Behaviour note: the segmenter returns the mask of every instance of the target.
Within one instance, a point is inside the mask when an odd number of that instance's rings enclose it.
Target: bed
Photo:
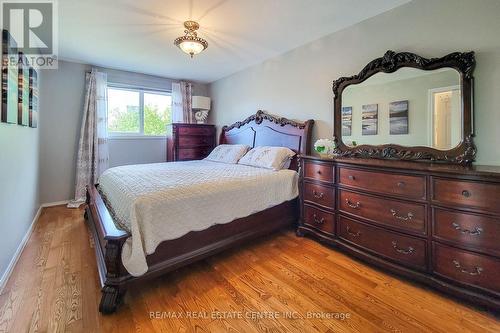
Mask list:
[[[181,230],[172,230],[173,238],[153,244],[154,251],[145,251],[144,258],[146,266],[142,265],[135,271],[131,267],[125,268],[122,256],[126,258],[131,248],[131,233],[129,228],[121,224],[115,211],[120,207],[110,205],[108,198],[102,194],[102,189],[98,185],[87,188],[87,205],[85,211],[85,217],[94,240],[102,295],[99,307],[99,311],[105,314],[115,312],[122,299],[128,286],[155,277],[255,238],[294,224],[298,218],[298,210],[297,197],[256,212],[248,211],[250,215],[236,218],[230,222],[214,223],[204,229],[202,222],[200,227],[186,233]],[[230,126],[223,126],[218,144],[245,144],[252,147],[261,146],[281,146],[290,148],[298,154],[309,154],[311,131],[314,121],[310,120],[303,123],[276,117],[260,111],[255,114]],[[134,171],[152,179],[155,173],[170,172],[176,168],[196,171],[201,163],[192,162],[174,162],[152,165],[146,165],[114,170],[113,172],[122,173]],[[259,177],[263,191],[270,191],[277,186],[270,184],[282,175],[284,181],[290,178],[290,170],[283,170],[282,174],[275,174],[272,179],[263,171],[256,172],[247,168],[246,177]],[[234,166],[221,166],[219,162],[214,164],[202,164],[215,175],[230,174]],[[192,217],[202,216],[196,209],[208,209],[202,204],[196,204]],[[288,169],[297,170],[299,164],[296,156]],[[127,185],[127,177],[119,173],[119,178],[124,178],[122,185]],[[244,192],[255,193],[245,186],[241,185]],[[205,205],[218,205],[217,201],[205,203]],[[234,180],[227,176],[226,183]],[[231,186],[240,186],[233,182]],[[132,275],[129,270],[136,273]]]

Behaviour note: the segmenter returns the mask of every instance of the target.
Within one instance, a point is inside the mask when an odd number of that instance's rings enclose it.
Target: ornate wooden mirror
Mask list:
[[[474,52],[452,53],[440,58],[427,59],[409,52],[397,53],[388,50],[383,57],[375,59],[365,66],[359,74],[349,77],[341,77],[333,82],[334,104],[334,139],[337,145],[336,153],[343,157],[352,157],[409,160],[425,160],[448,163],[467,164],[475,160],[476,148],[473,142],[473,71],[475,63]]]

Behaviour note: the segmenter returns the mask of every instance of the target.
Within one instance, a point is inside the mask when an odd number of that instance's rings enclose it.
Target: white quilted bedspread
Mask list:
[[[248,166],[206,161],[189,161],[185,162],[162,163],[124,166],[112,168],[104,172],[99,180],[99,188],[118,226],[132,233],[123,246],[122,259],[124,266],[132,276],[139,276],[147,272],[146,255],[154,253],[157,246],[163,241],[179,238],[191,231],[200,231],[216,224],[224,224],[266,209],[297,197],[298,193],[298,174],[291,170],[275,171]]]

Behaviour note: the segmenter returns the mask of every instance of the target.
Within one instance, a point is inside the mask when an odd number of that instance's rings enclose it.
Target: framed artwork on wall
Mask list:
[[[18,81],[18,124],[24,126],[29,126],[29,97],[30,93],[29,66],[27,66],[27,60],[23,53],[19,53]]]
[[[389,105],[390,131],[391,136],[392,135],[409,134],[408,117],[408,100],[399,101],[391,102]]]
[[[352,107],[342,107],[342,135],[345,136],[351,136],[352,134]]]
[[[38,122],[39,103],[38,99],[39,94],[38,85],[38,76],[37,72],[34,68],[30,68],[29,71],[29,126],[33,128],[37,128]]]
[[[16,44],[9,32],[6,30],[2,30],[2,97],[1,120],[3,122],[17,124],[18,122],[18,99],[19,95],[18,84],[18,68],[17,49]],[[14,61],[10,61],[12,57],[14,57]]]
[[[369,104],[362,106],[362,135],[378,135],[378,104]]]

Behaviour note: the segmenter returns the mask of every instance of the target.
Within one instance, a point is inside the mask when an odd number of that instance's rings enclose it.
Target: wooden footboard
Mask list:
[[[111,313],[115,311],[118,303],[125,292],[125,287],[124,283],[129,275],[126,271],[121,262],[121,253],[124,241],[131,235],[126,232],[117,228],[96,187],[87,187],[87,206],[85,212],[85,218],[87,221],[93,238],[97,264],[102,292],[102,296],[99,309],[102,313]]]
[[[162,242],[157,248],[154,254],[147,256],[148,270],[145,274],[139,277],[132,277],[123,266],[121,259],[121,253],[124,242],[130,235],[116,227],[109,212],[96,188],[92,187],[87,190],[87,205],[85,216],[94,239],[97,263],[102,290],[102,296],[99,311],[105,314],[115,312],[129,284],[136,283],[155,277],[215,254],[226,249],[285,227],[292,227],[298,220],[298,204],[297,199],[291,200],[244,218],[238,219],[226,224],[219,224],[202,231],[191,232],[177,239]]]

